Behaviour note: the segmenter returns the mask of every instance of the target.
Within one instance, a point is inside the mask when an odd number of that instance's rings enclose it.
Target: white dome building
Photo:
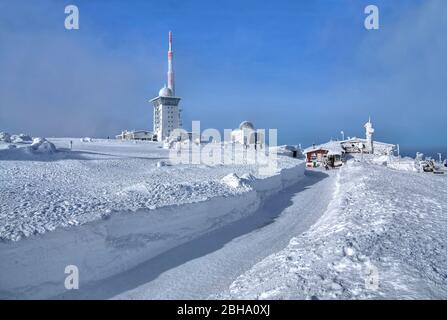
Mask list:
[[[159,96],[162,97],[172,97],[173,95],[173,94],[172,90],[165,85],[164,87],[159,90]]]
[[[239,125],[239,129],[242,130],[246,129],[249,130],[254,130],[254,125],[250,122],[248,121],[244,121]]]
[[[239,126],[239,128],[232,131],[231,135],[231,139],[233,143],[239,143],[247,147],[250,145],[258,145],[262,147],[264,138],[261,132],[256,131],[254,126],[252,122],[247,121],[243,121]]]

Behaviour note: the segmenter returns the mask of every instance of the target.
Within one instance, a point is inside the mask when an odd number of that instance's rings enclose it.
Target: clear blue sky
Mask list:
[[[364,136],[363,123],[371,116],[376,128],[377,139],[409,146],[446,146],[447,84],[447,0],[376,0],[204,1],[82,0],[64,1],[0,0],[0,131],[21,132],[46,136],[113,136],[123,129],[152,129],[152,108],[148,100],[155,96],[166,80],[167,32],[173,30],[177,95],[182,97],[184,125],[188,129],[192,120],[202,120],[202,128],[235,128],[243,120],[252,120],[257,128],[279,128],[279,143],[306,145],[339,137],[342,129],[348,136]],[[75,3],[80,9],[80,31],[67,31],[64,27],[64,6]],[[380,31],[367,31],[363,26],[366,4],[376,4],[380,10]]]

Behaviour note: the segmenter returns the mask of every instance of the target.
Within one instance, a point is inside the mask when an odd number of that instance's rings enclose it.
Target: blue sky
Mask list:
[[[446,118],[447,46],[447,0],[387,0],[217,1],[130,1],[116,0],[62,1],[0,0],[0,131],[21,132],[46,136],[113,136],[123,129],[152,129],[152,107],[147,101],[155,96],[166,80],[167,32],[173,30],[177,95],[182,97],[183,121],[187,129],[192,120],[201,120],[202,128],[235,128],[243,120],[251,120],[259,128],[278,128],[279,143],[308,145],[339,137],[341,129],[349,136],[364,136],[363,123],[371,116],[376,128],[376,139],[408,146],[446,146],[445,129]],[[380,30],[368,31],[363,27],[364,9],[367,4],[376,4],[380,10]],[[80,9],[80,31],[67,31],[64,27],[64,7],[75,3]]]

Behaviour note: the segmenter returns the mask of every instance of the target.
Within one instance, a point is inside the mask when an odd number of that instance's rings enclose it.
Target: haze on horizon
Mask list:
[[[166,81],[167,34],[170,29],[174,34],[174,61],[177,94],[182,97],[183,123],[188,130],[193,120],[201,120],[201,128],[235,128],[243,120],[250,120],[259,128],[279,128],[279,143],[310,145],[339,137],[342,129],[347,136],[364,136],[363,125],[371,115],[378,140],[410,146],[446,146],[445,138],[447,65],[446,61],[447,51],[447,2],[442,0],[349,1],[228,1],[219,4],[211,1],[73,1],[80,9],[80,30],[70,31],[64,29],[64,2],[48,0],[36,1],[27,0],[17,1],[0,0],[0,131],[46,136],[75,136],[112,137],[124,129],[152,129],[152,105],[147,101],[155,96]],[[365,6],[372,3],[380,8],[380,30],[368,31],[363,26]]]

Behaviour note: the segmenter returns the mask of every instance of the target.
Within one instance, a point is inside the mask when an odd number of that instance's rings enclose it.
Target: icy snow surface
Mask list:
[[[157,167],[158,161],[168,161],[169,150],[162,149],[160,144],[155,142],[139,142],[110,140],[67,138],[56,139],[37,139],[29,146],[18,145],[12,151],[4,142],[0,146],[0,221],[0,240],[15,240],[63,227],[77,225],[107,217],[114,212],[136,211],[140,209],[151,209],[171,205],[204,201],[212,197],[239,194],[247,189],[230,186],[219,180],[229,174],[256,174],[257,170],[256,165],[181,165]],[[282,156],[281,164],[285,167],[293,166],[293,162]],[[52,149],[52,142],[57,146],[57,152]],[[73,148],[70,152],[70,140],[73,144]]]
[[[412,172],[411,160],[401,160],[396,166],[386,159],[351,161],[339,170],[325,172],[311,171],[302,179],[302,161],[280,156],[281,173],[261,180],[254,165],[170,165],[167,150],[152,142],[127,142],[100,140],[83,141],[77,139],[48,139],[58,150],[33,153],[29,143],[0,142],[0,256],[0,298],[85,298],[152,299],[191,298],[282,299],[447,298],[447,176]],[[82,275],[81,291],[63,291],[64,266],[75,263]],[[159,161],[167,164],[157,168]]]
[[[398,171],[381,166],[356,162],[351,162],[341,170],[338,177],[336,194],[327,211],[315,225],[306,232],[295,237],[286,248],[270,256],[239,277],[220,298],[252,299],[334,299],[395,298],[412,299],[447,298],[447,177],[428,174]]]

